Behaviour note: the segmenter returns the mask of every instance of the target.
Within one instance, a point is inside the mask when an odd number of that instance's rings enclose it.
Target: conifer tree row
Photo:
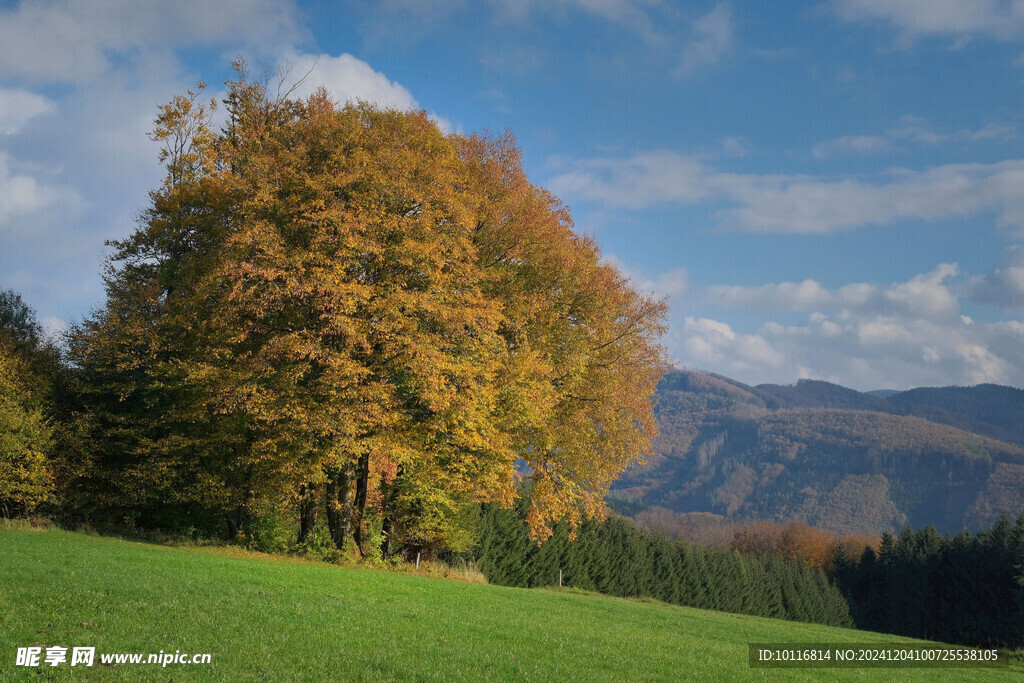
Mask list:
[[[651,597],[670,603],[707,609],[842,626],[853,625],[845,597],[822,571],[770,557],[757,557],[723,549],[708,549],[638,529],[628,518],[612,516],[603,521],[586,520],[571,541],[568,524],[556,525],[553,536],[541,546],[530,541],[526,502],[522,502],[514,511],[486,505],[481,518],[481,541],[475,552],[476,561],[491,583],[525,587],[556,586],[561,572],[562,585],[624,597]]]
[[[294,510],[300,541],[324,517],[335,543],[362,542],[368,516],[376,517],[392,547],[465,549],[472,542],[464,512],[482,501],[513,504],[519,472],[529,470],[535,490],[529,514],[532,537],[546,538],[554,520],[567,519],[571,526],[602,511],[602,497],[617,474],[647,450],[655,429],[650,403],[665,360],[657,339],[663,329],[665,305],[635,292],[589,240],[575,235],[566,207],[524,175],[514,139],[443,134],[424,112],[385,111],[364,103],[339,106],[322,89],[307,99],[276,98],[239,63],[237,80],[228,83],[227,124],[220,133],[210,127],[213,102],[202,102],[201,88],[161,107],[154,132],[167,173],[133,235],[112,244],[104,307],[71,331],[69,348],[83,387],[75,468],[82,511],[154,527],[225,524],[231,535],[243,535],[253,514],[276,509]]]
[[[932,526],[918,531],[906,528],[897,536],[886,534],[877,553],[869,547],[857,564],[843,555],[836,561],[836,579],[849,601],[856,624],[860,628],[922,638],[981,646],[1004,646],[1018,648],[1024,646],[1024,515],[1013,522],[1003,514],[992,527],[973,535],[965,531],[953,537],[940,536]]]

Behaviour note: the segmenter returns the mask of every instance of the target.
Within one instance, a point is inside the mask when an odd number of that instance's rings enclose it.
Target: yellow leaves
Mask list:
[[[6,514],[29,511],[50,499],[54,486],[54,479],[46,454],[51,448],[51,431],[38,405],[32,405],[31,391],[27,383],[31,379],[28,364],[0,339],[0,506]]]
[[[460,139],[462,154],[473,169],[472,183],[480,198],[474,239],[486,271],[484,291],[502,303],[501,328],[508,354],[503,375],[503,404],[513,408],[504,418],[516,437],[519,451],[533,471],[534,488],[528,520],[536,540],[549,535],[550,520],[600,514],[602,498],[614,477],[648,448],[655,431],[650,402],[658,378],[664,373],[664,352],[657,343],[666,313],[663,305],[636,294],[612,267],[602,263],[594,241],[573,235],[569,213],[549,193],[530,184],[520,166],[519,152],[510,136],[495,141],[474,136]]]

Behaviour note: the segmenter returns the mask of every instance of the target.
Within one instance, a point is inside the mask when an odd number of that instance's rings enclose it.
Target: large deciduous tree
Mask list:
[[[86,425],[103,445],[86,458],[107,506],[199,508],[226,512],[233,532],[243,531],[246,515],[263,506],[297,505],[303,539],[323,508],[335,543],[361,539],[368,511],[375,512],[391,545],[464,548],[472,540],[464,524],[466,505],[486,501],[513,502],[517,477],[525,470],[534,481],[530,522],[537,539],[547,537],[551,520],[600,514],[602,497],[616,474],[647,449],[654,430],[650,401],[663,368],[662,304],[636,293],[588,240],[573,234],[567,210],[523,174],[514,140],[444,135],[424,112],[385,111],[364,103],[339,107],[322,90],[305,100],[272,97],[240,67],[238,80],[228,84],[226,129],[214,135],[197,94],[179,97],[161,109],[154,135],[169,173],[135,234],[115,246],[107,276],[107,305],[72,332],[72,353],[94,394]]]

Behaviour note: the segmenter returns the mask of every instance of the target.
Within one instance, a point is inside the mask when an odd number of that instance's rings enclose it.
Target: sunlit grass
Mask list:
[[[515,589],[388,572],[338,568],[314,563],[241,556],[224,550],[171,548],[48,529],[38,532],[0,527],[0,679],[41,674],[89,679],[210,680],[690,680],[783,679],[792,680],[1020,680],[1023,671],[907,669],[760,670],[747,667],[749,642],[895,642],[895,638],[844,629],[710,612],[568,591]],[[71,667],[20,669],[14,667],[16,648],[32,645],[95,646],[98,652],[210,652],[211,665],[121,665],[111,669]]]

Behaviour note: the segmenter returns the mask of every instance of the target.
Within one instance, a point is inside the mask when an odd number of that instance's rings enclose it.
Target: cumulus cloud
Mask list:
[[[723,322],[688,317],[683,320],[673,346],[674,359],[683,365],[710,369],[752,383],[770,382],[790,383],[801,377],[824,379],[862,390],[992,382],[1021,386],[1024,381],[1024,323],[977,324],[965,318],[940,321],[882,316],[852,316],[816,314],[793,326],[769,321],[753,333],[739,333]]]
[[[1010,247],[1005,250],[994,265],[985,275],[974,278],[970,281],[967,289],[969,297],[976,302],[988,304],[1011,310],[1024,310],[1024,245],[1017,244]]]
[[[19,89],[12,89],[0,87],[0,135],[12,135],[16,133],[30,120],[53,109],[53,102],[47,98],[35,93]]]
[[[45,3],[22,2],[15,7],[0,11],[0,72],[8,77],[38,82],[79,82],[97,78],[109,68],[113,56],[162,48],[195,47],[229,44],[256,47],[268,51],[295,42],[301,34],[296,22],[294,5],[273,0],[222,0],[212,3],[205,0],[180,0],[175,2],[151,3],[132,0],[56,0]]]
[[[324,87],[335,100],[343,104],[347,101],[363,100],[383,107],[402,109],[416,109],[420,106],[408,89],[372,68],[369,64],[347,53],[336,56],[325,54],[316,55],[290,53],[281,63],[291,68],[290,77],[305,79],[296,87],[295,95],[308,96],[319,87]]]
[[[948,37],[956,39],[966,39],[976,36],[983,36],[1005,41],[1019,39],[1024,33],[1024,4],[1016,0],[834,0],[833,6],[839,17],[848,22],[873,23],[887,24],[898,31],[907,40],[922,37]]]
[[[100,301],[103,293],[100,277],[105,240],[122,238],[132,230],[140,209],[146,205],[148,190],[158,185],[162,173],[156,158],[157,146],[145,137],[152,127],[157,105],[189,87],[175,61],[167,54],[138,53],[135,63],[115,65],[103,75],[104,87],[69,87],[52,100],[52,116],[41,116],[26,123],[17,134],[3,140],[6,149],[0,186],[10,189],[12,178],[16,187],[14,204],[6,198],[6,190],[0,189],[0,287],[12,287],[23,293],[43,318],[71,319],[80,316]]]
[[[339,103],[365,101],[383,108],[391,108],[403,110],[420,109],[420,105],[408,89],[372,68],[369,64],[347,53],[336,56],[325,54],[316,55],[291,53],[282,58],[279,69],[284,69],[292,81],[300,80],[291,92],[293,97],[307,97],[320,87],[325,88],[331,97]],[[431,111],[430,117],[444,133],[451,133],[458,128],[448,119]]]
[[[851,135],[819,143],[812,148],[812,154],[819,159],[825,159],[836,156],[853,155],[863,156],[905,150],[908,146],[925,147],[952,142],[964,143],[994,141],[1009,141],[1018,138],[1018,132],[1016,126],[1010,123],[996,122],[989,123],[977,129],[962,129],[950,132],[937,129],[924,118],[910,115],[903,117],[898,124],[877,135]]]
[[[732,11],[728,5],[720,4],[693,23],[691,40],[684,45],[680,62],[674,73],[677,76],[687,76],[702,68],[717,63],[734,47],[735,39]]]
[[[782,369],[786,363],[785,356],[762,335],[737,333],[726,323],[706,318],[697,318],[686,316],[678,336],[681,347],[677,351],[683,365],[719,369],[738,377],[747,377]]]
[[[872,176],[850,176],[824,179],[806,175],[722,173],[705,164],[702,159],[663,150],[638,154],[628,158],[595,158],[575,161],[548,183],[554,191],[565,196],[593,201],[609,208],[645,208],[667,203],[688,204],[715,202],[725,205],[715,214],[722,229],[768,233],[825,233],[871,225],[886,225],[902,220],[938,220],[976,215],[986,211],[996,212],[998,225],[1019,232],[1024,231],[1024,196],[1018,191],[1024,181],[1024,160],[1011,160],[989,164],[951,164],[920,170],[894,169]]]
[[[0,13],[0,287],[14,287],[28,298],[51,329],[58,329],[57,321],[75,319],[101,300],[104,241],[129,235],[147,201],[147,192],[158,184],[163,173],[156,159],[157,146],[145,136],[152,128],[157,105],[195,85],[195,79],[179,56],[191,48],[213,49],[230,56],[244,50],[256,63],[291,56],[293,77],[316,58],[297,49],[304,36],[294,3],[275,0],[226,0],[214,3],[191,0],[169,3],[139,2],[132,0],[52,0],[4,5]],[[418,106],[410,91],[351,55],[322,55],[308,86],[326,85],[340,101],[356,98],[402,108]]]
[[[722,306],[742,308],[763,313],[840,311],[865,315],[894,315],[941,320],[955,318],[959,312],[958,298],[947,282],[959,274],[958,264],[940,264],[930,272],[917,275],[907,281],[881,287],[870,283],[852,283],[831,291],[814,280],[806,280],[799,283],[787,282],[756,287],[712,286],[706,292],[707,302]]]
[[[707,289],[693,301],[718,311],[714,318],[691,316],[673,319],[668,344],[674,360],[683,365],[708,369],[751,383],[769,382],[788,383],[806,377],[829,380],[861,390],[991,382],[1019,386],[1024,385],[1024,321],[977,322],[960,313],[959,295],[1001,303],[1024,303],[1024,246],[1008,248],[988,273],[959,286],[954,280],[961,274],[956,264],[940,264],[928,272],[884,286],[857,282],[830,290],[814,280],[749,287],[718,286]],[[743,331],[719,319],[724,308],[739,308],[759,314],[765,321]],[[804,313],[799,321],[783,323],[774,318],[779,314]]]
[[[885,289],[882,293],[883,300],[893,308],[902,309],[908,316],[937,319],[956,317],[960,308],[957,298],[944,283],[948,279],[957,275],[959,271],[957,264],[941,264],[929,273],[917,275],[907,282],[894,284]]]

